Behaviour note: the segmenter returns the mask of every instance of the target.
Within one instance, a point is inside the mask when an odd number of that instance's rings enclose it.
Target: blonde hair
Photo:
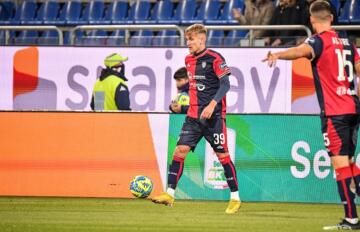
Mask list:
[[[190,26],[185,30],[185,34],[190,34],[194,33],[201,34],[205,34],[205,35],[207,34],[207,30],[203,24],[194,24]]]

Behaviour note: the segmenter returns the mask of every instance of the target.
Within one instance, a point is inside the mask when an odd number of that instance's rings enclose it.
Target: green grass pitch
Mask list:
[[[175,201],[173,208],[154,204],[148,200],[140,199],[103,199],[81,198],[0,197],[0,232],[42,232],[59,231],[63,232],[72,231],[76,232],[137,231],[166,231],[170,232],[185,231],[199,231],[204,232],[208,231],[221,232],[231,231],[258,232],[282,232],[286,231],[299,232],[323,231],[322,226],[337,223],[343,214],[341,205],[325,204],[268,203],[243,203],[239,213],[234,215],[227,215],[223,213],[228,203],[221,201],[197,201],[193,200],[181,201]]]

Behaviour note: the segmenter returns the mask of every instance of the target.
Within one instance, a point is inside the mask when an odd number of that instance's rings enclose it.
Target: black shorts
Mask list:
[[[200,139],[204,136],[211,146],[215,152],[224,153],[228,152],[227,140],[226,119],[219,117],[212,118],[207,120],[203,120],[192,118],[187,116],[183,125],[177,145],[186,145],[190,147],[193,152]]]
[[[358,135],[358,131],[360,120],[360,115],[354,114],[347,115],[331,116],[325,117],[321,117],[322,130],[325,147],[326,147],[328,152],[329,156],[342,155],[348,155],[349,157],[353,157],[355,152],[357,141]]]

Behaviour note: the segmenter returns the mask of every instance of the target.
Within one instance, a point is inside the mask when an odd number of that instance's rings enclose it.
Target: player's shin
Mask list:
[[[339,168],[335,170],[336,172],[336,178],[338,189],[339,194],[342,202],[344,206],[345,214],[345,218],[351,223],[357,223],[358,219],[356,207],[354,200],[355,200],[355,195],[350,189],[350,185],[353,178],[352,177],[352,171],[349,165],[345,167]]]
[[[167,193],[173,197],[174,197],[175,190],[177,186],[179,180],[183,172],[184,162],[184,158],[180,157],[174,155],[172,163],[169,168],[168,177],[168,186]]]
[[[353,163],[351,164],[350,165],[352,171],[353,177],[355,183],[355,187],[356,193],[359,197],[360,195],[360,169],[357,164]]]
[[[236,169],[233,163],[230,158],[230,156],[229,155],[218,159],[222,165],[224,169],[224,173],[227,180],[227,182],[231,192],[231,199],[233,200],[237,200],[239,201],[240,199],[238,191],[238,184],[237,180]]]

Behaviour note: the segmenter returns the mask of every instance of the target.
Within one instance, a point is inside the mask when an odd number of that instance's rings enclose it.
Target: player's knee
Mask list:
[[[180,145],[176,147],[174,154],[174,156],[179,156],[177,157],[185,158],[187,154],[190,150],[190,147],[188,146],[182,145]]]

